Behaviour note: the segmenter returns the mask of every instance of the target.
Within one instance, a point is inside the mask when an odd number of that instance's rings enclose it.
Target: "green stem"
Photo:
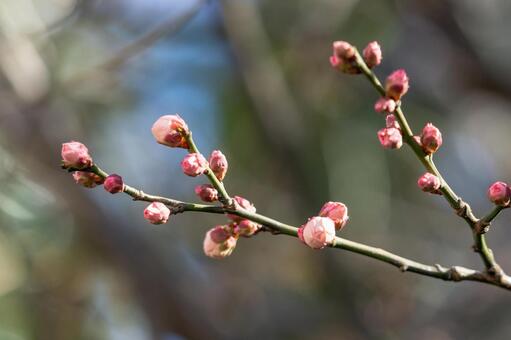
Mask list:
[[[218,179],[208,165],[207,169],[204,173],[209,180],[212,185],[218,192],[220,196],[219,201],[224,205],[229,206],[233,204],[233,202],[226,190],[222,182],[218,180]],[[184,136],[189,146],[189,152],[194,153],[201,154],[197,147],[194,141],[192,135],[191,131]]]

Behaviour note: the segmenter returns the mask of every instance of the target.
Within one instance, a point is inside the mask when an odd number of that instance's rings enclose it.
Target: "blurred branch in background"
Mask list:
[[[95,77],[99,76],[104,77],[104,73],[109,73],[117,71],[121,67],[128,61],[152,46],[164,37],[167,38],[177,33],[192,19],[198,14],[200,10],[208,0],[194,0],[188,9],[176,16],[171,17],[147,32],[119,50],[113,53],[113,55],[108,59],[89,70],[80,72],[65,80],[65,84],[73,86],[86,80],[93,81]]]

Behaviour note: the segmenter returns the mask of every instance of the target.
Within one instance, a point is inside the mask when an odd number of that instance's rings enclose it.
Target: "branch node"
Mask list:
[[[399,270],[402,272],[406,272],[408,269],[409,268],[407,264],[403,263],[399,266]]]
[[[490,227],[490,225],[491,223],[486,221],[482,219],[479,219],[474,226],[474,232],[477,234],[484,234],[488,232]]]
[[[466,216],[468,207],[467,203],[465,202],[460,198],[459,197],[457,202],[459,207],[460,208],[456,209],[456,214],[461,217],[462,217]]]
[[[454,266],[450,268],[448,272],[448,276],[449,280],[451,280],[457,282],[462,280],[462,277],[457,267],[455,266]]]

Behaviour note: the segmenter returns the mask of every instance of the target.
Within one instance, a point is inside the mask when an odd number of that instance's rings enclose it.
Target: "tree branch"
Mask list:
[[[423,264],[400,256],[380,248],[370,246],[343,238],[336,237],[334,241],[330,247],[345,250],[362,255],[393,265],[403,272],[412,272],[418,274],[448,281],[475,281],[494,285],[506,289],[511,290],[511,277],[507,276],[501,271],[497,276],[493,273],[481,272],[476,270],[458,266],[445,267],[438,264],[432,265]],[[173,214],[185,212],[196,212],[220,214],[233,214],[266,226],[270,232],[278,234],[284,234],[289,236],[298,237],[298,228],[278,221],[263,215],[249,212],[238,206],[233,207],[191,203],[160,196],[151,195],[126,184],[123,191],[137,201],[156,202],[160,202],[168,206]],[[95,165],[89,169],[81,170],[92,172],[104,178],[108,177],[108,174]]]

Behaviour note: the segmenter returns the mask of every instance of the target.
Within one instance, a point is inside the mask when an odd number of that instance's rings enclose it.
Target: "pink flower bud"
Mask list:
[[[487,194],[490,201],[497,205],[505,206],[510,204],[511,194],[511,188],[504,182],[499,181],[492,184],[489,188]]]
[[[185,121],[178,115],[164,115],[159,118],[153,125],[151,131],[154,137],[158,143],[171,147],[178,147],[188,149],[188,145],[184,136],[189,133],[188,127]]]
[[[349,60],[354,58],[355,56],[355,49],[352,45],[347,42],[343,41],[336,41],[334,42],[333,43],[333,55],[342,60]]]
[[[203,249],[206,256],[213,258],[219,259],[224,258],[230,255],[233,251],[237,243],[237,239],[225,232],[225,226],[218,226],[211,229],[206,233],[205,238],[203,244]]]
[[[337,41],[333,43],[333,54],[330,58],[330,62],[333,67],[345,73],[351,74],[355,74],[360,73],[360,70],[356,64],[355,56],[356,54],[355,48],[350,44],[344,41]]]
[[[382,97],[377,100],[377,101],[374,106],[375,111],[379,113],[384,112],[391,113],[395,111],[396,107],[396,103],[393,99]]]
[[[144,218],[153,224],[162,224],[167,222],[169,218],[170,214],[170,209],[161,202],[153,202],[145,208],[144,213]]]
[[[406,73],[403,69],[398,69],[400,70],[395,71],[387,77],[385,86],[386,96],[393,99],[397,101],[405,94],[406,94],[409,88],[409,81],[408,77]]]
[[[368,44],[363,51],[363,57],[365,62],[369,68],[372,68],[380,64],[382,59],[382,52],[379,44],[375,41],[373,41]]]
[[[256,212],[256,208],[255,207],[251,202],[244,198],[240,196],[234,196],[234,200],[236,205],[237,205],[241,208],[251,213],[255,213]],[[227,217],[236,222],[240,222],[243,218],[236,215],[231,214],[227,214]]]
[[[61,154],[63,162],[63,166],[67,168],[84,169],[93,166],[93,160],[89,154],[88,149],[84,144],[74,141],[70,141],[72,142],[63,143],[62,146]]]
[[[218,200],[218,193],[217,191],[212,185],[208,184],[204,184],[200,185],[195,186],[195,192],[198,197],[202,200],[206,202],[213,202],[217,200]]]
[[[441,182],[439,178],[436,176],[428,172],[424,174],[419,178],[417,183],[419,187],[422,191],[437,194],[442,194],[439,190],[441,186]]]
[[[239,235],[242,236],[248,237],[253,235],[256,231],[260,229],[260,225],[250,220],[244,219],[237,223],[234,229],[234,232]]]
[[[390,114],[386,116],[386,127],[389,128],[393,128],[400,129],[399,123],[398,122],[394,114]]]
[[[423,149],[427,154],[431,154],[437,151],[442,144],[442,136],[440,130],[430,123],[429,123],[423,128],[421,138],[421,142]]]
[[[379,130],[377,135],[380,142],[383,147],[387,149],[399,149],[402,145],[402,136],[400,130],[396,128],[382,128],[384,129]]]
[[[113,194],[121,192],[124,190],[124,185],[122,177],[116,174],[112,174],[107,177],[104,182],[104,186],[105,190]]]
[[[81,185],[87,188],[93,188],[100,184],[102,184],[104,180],[102,177],[95,174],[91,172],[77,171],[76,170],[73,174],[73,178],[75,179],[76,183]]]
[[[338,202],[331,202],[331,201],[324,204],[319,213],[319,216],[324,217],[330,218],[334,223],[337,230],[341,230],[345,226],[349,219],[347,206],[345,204]]]
[[[204,173],[208,168],[208,163],[206,159],[202,155],[198,153],[190,153],[185,156],[181,163],[182,170],[187,176],[195,177]]]
[[[335,238],[335,225],[333,221],[329,218],[316,216],[311,218],[303,227],[303,234],[302,234],[305,244],[314,249],[321,249],[325,247],[333,242]]]
[[[222,152],[218,150],[214,150],[211,154],[211,155],[209,159],[209,164],[211,169],[217,178],[221,181],[224,179],[228,169],[228,163],[226,158]]]

